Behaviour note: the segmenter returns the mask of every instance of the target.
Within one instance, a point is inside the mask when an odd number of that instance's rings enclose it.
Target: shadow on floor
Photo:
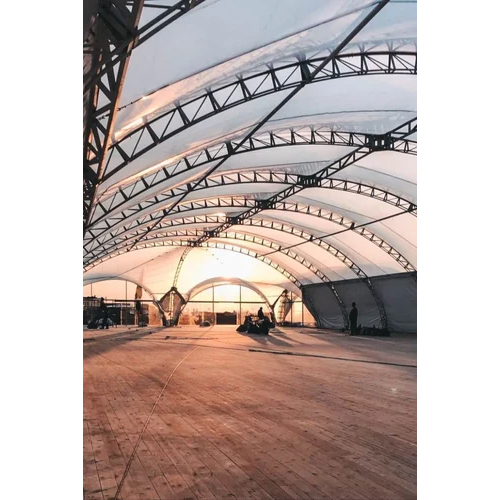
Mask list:
[[[274,336],[271,334],[267,335],[257,334],[252,334],[237,332],[242,336],[250,339],[262,345],[271,345],[283,347],[292,347],[292,344]],[[280,337],[284,336],[280,334]]]
[[[132,341],[139,340],[151,334],[156,332],[156,330],[147,330],[149,331],[135,332],[122,332],[98,337],[94,337],[83,339],[83,359],[85,360],[106,352]]]

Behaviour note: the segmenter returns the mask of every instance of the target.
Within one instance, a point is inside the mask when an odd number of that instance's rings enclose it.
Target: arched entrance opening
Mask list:
[[[212,324],[236,325],[241,323],[247,314],[256,314],[261,306],[265,314],[274,322],[276,321],[274,305],[258,286],[238,278],[217,277],[202,282],[195,286],[184,295],[185,301],[177,313],[178,324],[191,325],[199,324],[203,321],[208,321]]]

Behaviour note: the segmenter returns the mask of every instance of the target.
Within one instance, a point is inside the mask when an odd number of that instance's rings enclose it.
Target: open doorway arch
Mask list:
[[[193,298],[200,293],[214,286],[235,285],[239,285],[248,288],[260,296],[270,311],[272,321],[276,323],[276,318],[274,310],[274,304],[272,304],[264,293],[255,285],[240,278],[214,277],[201,282],[190,289],[184,296],[185,302],[179,304],[177,308],[174,312],[174,324],[178,323],[181,314],[184,308],[189,302]]]

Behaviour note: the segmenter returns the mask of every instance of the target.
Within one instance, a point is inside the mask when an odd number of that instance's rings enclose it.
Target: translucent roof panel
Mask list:
[[[364,0],[314,0],[307,2],[300,0],[220,0],[207,5],[202,5],[180,19],[138,48],[131,57],[129,73],[123,92],[123,102],[130,103],[147,96],[135,106],[129,106],[119,118],[118,129],[136,121],[138,117],[165,106],[200,89],[213,85],[230,76],[243,73],[255,67],[321,47],[335,48],[349,30],[361,20],[371,2]],[[154,12],[145,9],[145,16],[154,16]]]

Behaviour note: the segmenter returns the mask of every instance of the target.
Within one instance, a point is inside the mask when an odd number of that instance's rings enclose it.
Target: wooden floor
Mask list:
[[[385,338],[357,338],[318,330],[284,328],[268,337],[238,334],[233,327],[218,326],[209,329],[196,327],[124,329],[84,331],[84,482],[84,498],[89,499],[328,499],[416,499],[416,338],[408,336]]]

